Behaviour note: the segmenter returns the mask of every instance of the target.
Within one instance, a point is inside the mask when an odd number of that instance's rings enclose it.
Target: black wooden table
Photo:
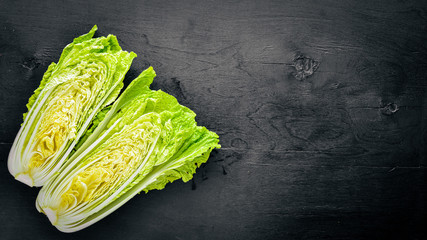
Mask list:
[[[427,239],[427,151],[427,1],[175,1],[12,1],[0,0],[0,239],[269,239]],[[88,31],[94,24],[98,24],[97,36],[116,34],[123,48],[138,54],[125,80],[126,85],[141,71],[151,65],[158,75],[152,87],[168,92],[197,113],[198,122],[219,134],[222,146],[196,174],[193,182],[176,181],[162,190],[139,195],[108,217],[85,230],[71,234],[61,233],[51,226],[47,218],[35,210],[34,203],[38,189],[28,187],[14,180],[6,168],[7,156],[13,140],[20,126],[27,101],[51,62],[56,62],[64,46],[75,37]]]

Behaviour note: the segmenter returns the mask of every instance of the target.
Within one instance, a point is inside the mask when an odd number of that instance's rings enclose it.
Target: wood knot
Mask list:
[[[392,115],[398,111],[399,109],[398,105],[394,103],[388,103],[388,104],[380,109],[381,113],[388,116]]]
[[[293,67],[295,68],[294,77],[299,80],[302,80],[310,76],[318,69],[319,63],[319,62],[310,57],[305,56],[301,54],[299,54],[294,58],[293,63]]]

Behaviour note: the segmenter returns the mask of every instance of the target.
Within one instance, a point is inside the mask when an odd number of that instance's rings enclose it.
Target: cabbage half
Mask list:
[[[56,177],[51,179],[40,191],[36,201],[37,210],[46,214],[53,225],[63,232],[72,232],[80,230],[100,220],[115,210],[141,191],[147,192],[153,189],[163,189],[167,183],[182,178],[185,183],[190,180],[198,167],[207,160],[212,149],[220,147],[217,134],[197,125],[194,112],[178,103],[174,97],[161,91],[153,91],[148,88],[156,74],[151,66],[132,82],[111,108],[101,112],[94,121],[94,125],[88,130],[84,141]]]
[[[30,186],[41,186],[63,165],[79,139],[83,134],[94,117],[101,109],[115,100],[123,86],[123,78],[137,54],[122,51],[115,36],[111,35],[106,37],[92,38],[98,27],[94,26],[90,32],[77,38],[70,44],[65,47],[58,62],[50,65],[44,75],[39,87],[30,98],[27,106],[28,112],[24,114],[24,122],[15,139],[9,155],[8,162],[9,172],[18,180]]]

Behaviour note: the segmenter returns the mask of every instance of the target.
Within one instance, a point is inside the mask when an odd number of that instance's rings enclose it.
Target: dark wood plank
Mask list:
[[[0,0],[0,153],[4,163],[0,170],[1,200],[0,239],[24,239],[35,235],[43,239],[74,238],[143,239],[414,239],[427,238],[427,233],[423,225],[426,221],[427,111],[427,44],[427,1],[161,1],[105,1],[41,2]],[[139,54],[125,80],[127,84],[143,69],[152,65],[158,74],[153,86],[174,95],[198,114],[197,121],[220,134],[222,149],[214,152],[208,163],[198,171],[192,183],[172,183],[164,190],[138,196],[106,219],[90,228],[72,235],[62,235],[33,207],[38,190],[26,188],[9,176],[6,165],[8,151],[22,120],[25,105],[49,64],[58,59],[63,47],[75,37],[88,31],[94,23],[100,28],[97,35],[116,34],[123,48]]]

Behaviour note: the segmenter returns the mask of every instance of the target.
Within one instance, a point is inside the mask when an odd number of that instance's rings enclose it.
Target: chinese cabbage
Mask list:
[[[220,147],[217,134],[197,125],[194,112],[184,106],[180,105],[174,97],[160,90],[154,91],[148,89],[155,75],[154,70],[150,67],[134,80],[107,112],[102,114],[101,121],[96,122],[96,128],[91,132],[66,164],[61,169],[58,175],[51,179],[40,191],[36,201],[37,210],[46,214],[53,225],[63,232],[74,232],[82,229],[100,220],[115,210],[141,191],[147,192],[154,189],[163,189],[167,183],[181,178],[185,182],[190,180],[198,167],[207,160],[212,149]]]
[[[31,96],[27,105],[28,112],[24,114],[24,121],[13,143],[8,159],[8,170],[18,180],[30,186],[42,186],[65,162],[76,144],[99,110],[111,103],[116,99],[123,85],[123,79],[136,55],[132,52],[122,51],[115,36],[110,34],[106,37],[92,38],[98,27],[94,26],[90,32],[74,39],[74,41],[65,47],[58,62],[50,65],[44,75],[40,85]]]

